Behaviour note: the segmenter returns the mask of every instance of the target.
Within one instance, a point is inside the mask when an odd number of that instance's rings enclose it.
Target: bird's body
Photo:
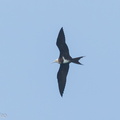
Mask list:
[[[69,63],[71,61],[66,59],[65,60],[64,56],[60,58],[55,60],[58,64],[62,64]]]
[[[62,27],[60,31],[61,32],[59,32],[56,44],[58,46],[60,53],[59,58],[54,61],[60,64],[59,72],[58,70],[57,76],[59,89],[61,96],[63,96],[64,89],[66,84],[66,79],[68,72],[69,68],[69,64],[72,62],[78,64],[82,64],[78,61],[82,58],[83,58],[83,56],[75,58],[73,58],[70,56],[68,47],[66,43],[65,42],[65,37],[64,32]]]

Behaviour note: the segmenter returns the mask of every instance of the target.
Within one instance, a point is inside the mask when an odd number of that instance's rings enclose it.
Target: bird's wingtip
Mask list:
[[[63,93],[59,95],[61,95],[61,97],[63,97]]]
[[[65,91],[60,91],[61,98],[62,96],[63,98],[63,92]]]
[[[59,32],[60,33],[64,33],[63,27],[62,26]]]
[[[61,30],[63,30],[63,27],[61,27]]]

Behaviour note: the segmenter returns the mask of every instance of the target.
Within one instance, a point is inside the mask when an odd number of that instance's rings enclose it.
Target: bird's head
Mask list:
[[[59,65],[59,60],[57,59],[52,63],[58,63]]]

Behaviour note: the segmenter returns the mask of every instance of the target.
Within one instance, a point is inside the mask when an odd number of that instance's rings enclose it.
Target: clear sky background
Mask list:
[[[120,120],[120,1],[118,0],[0,0],[0,119],[11,120]],[[80,61],[85,65],[82,66],[74,64],[70,64],[70,69],[68,74],[66,87],[62,98],[59,93],[56,75],[59,68],[59,64],[51,64],[59,56],[59,52],[56,46],[56,38],[61,27],[64,28],[66,39],[72,57],[87,56]]]

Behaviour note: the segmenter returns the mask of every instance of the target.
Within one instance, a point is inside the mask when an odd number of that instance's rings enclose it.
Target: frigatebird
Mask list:
[[[71,62],[74,63],[81,65],[82,65],[79,61],[80,59],[84,57],[84,56],[73,58],[70,56],[68,47],[65,41],[65,37],[63,29],[63,26],[60,30],[58,35],[56,44],[60,52],[59,58],[54,61],[55,62],[60,64],[60,66],[59,70],[57,74],[58,84],[60,95],[63,96],[63,93],[65,88],[66,82],[66,78],[68,73],[69,67],[69,65]]]

